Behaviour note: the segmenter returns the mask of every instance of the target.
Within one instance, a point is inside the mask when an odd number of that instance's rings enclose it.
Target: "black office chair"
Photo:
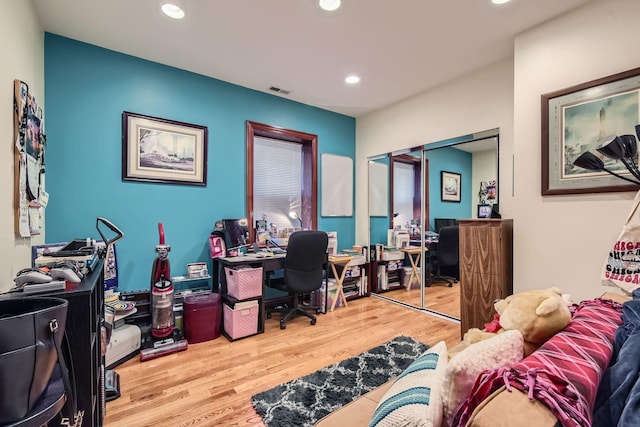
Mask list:
[[[311,319],[310,324],[315,325],[317,318],[306,310],[315,310],[317,314],[320,308],[316,306],[303,305],[301,300],[303,295],[318,289],[322,286],[324,275],[324,265],[327,260],[328,235],[322,231],[307,230],[295,232],[289,236],[287,247],[284,270],[284,277],[282,281],[271,281],[271,286],[290,293],[292,300],[291,306],[285,305],[267,309],[267,317],[271,318],[271,312],[282,312],[283,316],[280,321],[280,328],[285,329],[287,320],[295,315],[304,315]]]
[[[445,281],[449,287],[458,282],[458,278],[452,276],[444,275],[442,270],[447,268],[457,270],[459,267],[459,225],[445,226],[440,229],[437,247],[435,255],[431,257],[431,263],[434,271],[434,275],[426,286],[430,286],[432,281]]]

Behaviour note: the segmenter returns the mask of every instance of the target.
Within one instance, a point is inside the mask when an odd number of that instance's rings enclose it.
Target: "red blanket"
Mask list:
[[[574,426],[582,427],[591,425],[591,416],[597,390],[600,380],[612,357],[615,330],[621,323],[621,305],[613,302],[597,299],[582,302],[576,310],[570,325],[553,337],[537,350],[512,368],[489,371],[479,376],[469,397],[456,411],[454,425],[465,425],[476,406],[497,389],[503,385],[509,390],[514,387],[528,394],[529,399],[535,398],[545,404],[565,427]]]

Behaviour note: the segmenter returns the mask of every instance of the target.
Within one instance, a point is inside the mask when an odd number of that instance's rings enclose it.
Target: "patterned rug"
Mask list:
[[[398,375],[429,347],[409,337],[399,336],[390,341],[356,356],[326,367],[316,372],[292,381],[282,384],[264,392],[252,396],[252,403],[257,413],[261,415],[266,427],[313,426],[319,419],[386,382],[393,377]]]

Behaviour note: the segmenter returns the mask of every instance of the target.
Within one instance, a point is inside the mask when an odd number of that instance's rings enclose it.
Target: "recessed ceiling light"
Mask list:
[[[180,19],[184,18],[185,14],[185,12],[178,6],[174,4],[170,3],[166,3],[161,6],[162,11],[168,16],[174,19]]]
[[[492,3],[497,4],[503,4],[508,2],[511,0],[492,0]]]
[[[341,0],[319,0],[319,6],[323,9],[327,11],[333,11],[339,8],[341,4]]]
[[[350,75],[345,78],[345,82],[349,84],[356,84],[360,82],[360,77],[356,75]]]

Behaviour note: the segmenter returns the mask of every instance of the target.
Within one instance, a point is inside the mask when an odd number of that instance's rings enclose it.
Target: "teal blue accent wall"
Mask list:
[[[45,33],[45,129],[47,137],[46,188],[51,198],[46,211],[46,242],[68,241],[75,238],[98,237],[94,222],[98,216],[106,218],[123,230],[125,236],[117,245],[120,290],[148,289],[158,236],[158,223],[163,222],[167,244],[171,245],[170,259],[172,276],[186,274],[186,263],[207,261],[211,267],[207,239],[216,219],[246,217],[245,196],[246,151],[245,126],[248,120],[318,135],[319,154],[328,153],[355,158],[355,118],[288,100],[182,70],[111,51],[52,34]],[[121,177],[122,163],[122,111],[131,112],[201,125],[208,127],[207,183],[206,187],[123,181]],[[355,237],[355,217],[322,218],[318,207],[318,228],[327,231],[338,231],[339,249],[352,247]]]
[[[390,219],[387,215],[387,217],[370,217],[370,245],[379,244],[387,245],[388,232],[390,225]]]
[[[426,151],[426,156],[429,162],[429,208],[430,230],[434,229],[433,218],[471,218],[472,214],[472,154],[452,147],[442,147],[435,150],[430,150]],[[461,174],[461,202],[446,202],[441,200],[441,171],[447,171]]]

